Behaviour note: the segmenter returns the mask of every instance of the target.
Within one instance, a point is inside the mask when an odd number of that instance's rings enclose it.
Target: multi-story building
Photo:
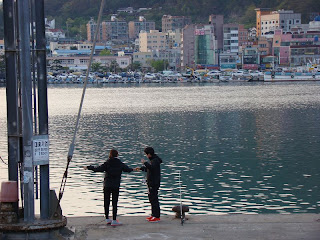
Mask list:
[[[166,50],[168,47],[167,33],[161,32],[158,30],[150,30],[150,32],[142,31],[139,34],[139,51],[142,52],[148,52],[154,50]]]
[[[268,13],[264,11],[264,14],[259,16],[259,27],[257,24],[257,28],[259,35],[259,36],[267,34],[273,34],[275,30],[280,29],[281,29],[285,32],[291,31],[291,27],[301,23],[301,14],[299,13],[295,13],[291,10],[280,10],[276,11],[273,11]],[[257,10],[257,18],[258,18],[258,12],[262,12]],[[257,23],[258,23],[258,19],[257,19]]]
[[[147,68],[152,66],[150,66],[150,61],[153,60],[165,60],[167,61],[169,65],[168,67],[173,70],[177,70],[180,69],[180,58],[181,58],[180,54],[180,50],[176,49],[167,49],[165,50],[153,50],[149,52],[134,52],[133,55],[133,62],[139,62],[143,68]]]
[[[195,31],[196,27],[197,26],[194,24],[189,25],[185,26],[182,31],[181,50],[181,67],[182,69],[186,69],[188,67],[195,68],[194,56],[195,48]]]
[[[270,8],[257,8],[256,10],[255,8],[256,14],[256,36],[261,36],[261,25],[262,25],[261,23],[262,19],[261,21],[262,16],[270,14],[271,12]]]
[[[168,39],[168,44],[170,49],[180,47],[181,45],[182,30],[181,29],[177,29],[174,31],[169,30],[167,33]]]
[[[218,54],[217,49],[217,40],[215,39],[214,30],[214,26],[212,25],[208,25],[200,26],[199,24],[195,30],[195,53],[194,51],[195,59],[195,64],[200,67],[202,68],[206,68],[213,67],[218,64],[218,60],[217,58]]]
[[[237,53],[229,52],[231,53],[222,52],[224,53],[220,53],[219,57],[220,61],[220,68],[223,69],[236,69],[237,67],[238,58],[238,54]]]
[[[66,43],[54,42],[50,42],[49,47],[51,52],[52,52],[56,50],[70,50],[74,49],[79,50],[91,50],[92,48],[92,43],[71,43],[73,44]]]
[[[153,21],[146,21],[146,19],[142,16],[140,16],[139,19],[139,21],[130,21],[128,25],[129,27],[129,38],[131,39],[135,39],[139,37],[139,34],[142,30],[147,32],[151,30],[155,30],[155,22]]]
[[[223,45],[223,51],[227,53],[238,53],[239,49],[239,29],[243,29],[243,25],[235,24],[224,24],[223,29],[223,34],[224,38]]]
[[[111,16],[111,21],[104,21],[101,23],[100,28],[99,34],[97,37],[97,41],[100,42],[112,41],[117,42],[127,42],[128,40],[128,26],[127,22],[118,20],[115,16]],[[95,22],[93,18],[91,18],[87,25],[87,38],[89,42],[93,42],[95,32],[97,27],[97,23]]]
[[[273,42],[273,55],[278,57],[278,64],[284,66],[295,66],[306,65],[307,63],[314,62],[318,59],[320,59],[320,44],[319,39],[320,31],[312,31],[297,33],[299,32],[291,33],[285,33],[281,30],[276,30],[274,35]]]
[[[212,24],[214,27],[214,34],[217,40],[218,48],[218,49],[222,50],[223,48],[223,32],[224,16],[222,15],[210,15],[209,18],[209,24]]]
[[[248,29],[246,29],[245,30],[244,25],[239,25],[238,32],[238,46],[242,46],[244,44],[248,42],[249,38],[249,33]]]
[[[162,20],[162,32],[166,32],[170,30],[175,31],[173,30],[185,28],[186,25],[191,24],[191,17],[179,16],[163,15]]]
[[[87,28],[87,39],[89,42],[93,42],[94,38],[94,35],[97,28],[97,24],[93,18],[91,18],[89,22],[86,24]],[[104,35],[103,32],[102,28],[106,29],[105,28],[104,26],[103,28],[104,22],[102,22],[100,26],[99,34],[98,34],[97,38],[97,42],[100,42],[107,41],[105,32],[104,30]]]
[[[64,32],[60,29],[46,29],[45,33],[46,37],[47,40],[50,41],[57,41],[66,37]]]
[[[49,57],[47,58],[48,64],[49,67],[55,61],[59,61],[59,64],[63,67],[68,68],[74,70],[86,70],[90,59],[90,55],[82,56],[68,56],[62,55],[64,56],[57,56]],[[119,67],[123,69],[128,67],[131,63],[131,56],[95,56],[94,59],[95,62],[101,63],[102,66],[106,66],[106,67],[110,66],[110,65],[112,61],[116,61],[119,66]]]

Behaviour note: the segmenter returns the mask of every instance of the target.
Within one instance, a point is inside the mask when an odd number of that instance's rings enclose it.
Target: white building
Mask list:
[[[273,11],[268,14],[265,14],[261,16],[261,35],[263,35],[267,34],[271,32],[272,34],[276,29],[281,29],[285,32],[287,32],[291,31],[292,26],[301,24],[301,14],[299,13],[295,13],[291,10],[279,10],[277,11]]]
[[[48,41],[56,41],[60,39],[65,38],[65,33],[60,29],[46,29],[46,30],[45,34]]]
[[[60,65],[63,67],[67,67],[71,70],[85,70],[87,69],[90,58],[90,56],[86,55],[88,56],[65,56],[47,57],[48,63],[48,67],[49,66],[54,62],[52,61],[58,60]],[[131,62],[131,56],[94,56],[93,61],[96,62],[101,63],[102,66],[110,66],[110,65],[112,61],[116,61],[120,68],[124,69],[130,66]]]
[[[140,32],[139,37],[139,51],[142,52],[146,52],[154,50],[164,50],[168,48],[167,34],[162,32],[159,32],[159,30],[150,30],[149,32],[143,31]]]
[[[93,43],[84,43],[72,44],[64,43],[54,42],[50,42],[49,48],[51,52],[52,52],[56,50],[71,50],[72,48],[76,48],[78,50],[91,50],[92,48]]]

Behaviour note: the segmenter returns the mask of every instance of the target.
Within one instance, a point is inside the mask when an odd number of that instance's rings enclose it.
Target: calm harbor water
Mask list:
[[[142,149],[148,145],[153,146],[164,162],[162,166],[162,184],[160,194],[162,214],[171,214],[171,208],[179,203],[179,192],[178,171],[181,170],[183,194],[183,203],[191,208],[190,214],[213,214],[236,213],[248,214],[267,213],[320,213],[320,160],[320,82],[310,82],[306,83],[236,83],[210,84],[124,85],[91,86],[87,89],[76,147],[71,166],[62,205],[64,216],[103,215],[103,201],[102,188],[103,174],[83,170],[83,166],[102,164],[107,157],[109,149],[113,147],[119,150],[121,159],[132,167],[140,166],[140,160],[143,156]],[[60,182],[66,165],[67,152],[73,136],[74,127],[83,86],[50,86],[48,91],[49,101],[50,147],[50,187],[59,191]],[[123,173],[122,186],[119,204],[119,215],[145,215],[151,211],[146,194],[146,186],[142,183],[143,173]],[[0,156],[7,161],[6,107],[5,88],[0,86]],[[7,166],[0,161],[0,181],[7,180]]]

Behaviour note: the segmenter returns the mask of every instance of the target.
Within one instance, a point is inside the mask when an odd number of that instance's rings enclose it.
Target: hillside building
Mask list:
[[[191,24],[184,27],[182,31],[181,48],[181,68],[185,70],[188,67],[195,68],[195,63],[194,59],[195,55],[195,32],[196,26],[195,24]]]
[[[216,38],[217,42],[217,46],[219,50],[222,50],[223,48],[223,34],[224,16],[222,15],[210,15],[209,18],[209,24],[212,24],[214,27],[214,34]]]
[[[163,15],[162,20],[162,32],[168,32],[169,30],[174,31],[177,29],[181,29],[185,27],[186,25],[191,24],[191,17],[179,16]]]
[[[100,29],[99,34],[97,37],[97,42],[104,42],[111,41],[119,43],[123,43],[128,42],[128,26],[127,22],[118,20],[115,16],[111,16],[111,21],[103,21],[100,26]],[[97,24],[92,17],[91,19],[87,25],[87,38],[90,43],[94,40],[94,36],[97,25]]]
[[[301,24],[301,14],[299,13],[295,13],[291,10],[282,10],[267,12],[269,11],[262,11],[258,9],[256,9],[257,15],[257,28],[258,36],[264,35],[267,34],[273,34],[276,30],[280,29],[284,31],[285,32],[291,31],[291,27],[295,25]],[[258,18],[259,15],[259,20]]]
[[[168,48],[168,44],[167,33],[161,32],[158,30],[150,30],[150,32],[142,31],[139,34],[139,52],[149,52],[155,50],[165,50]]]
[[[195,49],[194,53],[195,57],[195,63],[198,68],[214,68],[214,66],[218,64],[218,60],[217,58],[218,54],[216,50],[217,50],[217,41],[214,34],[214,26],[212,25],[206,25],[202,26],[198,26],[195,30]]]
[[[223,45],[223,52],[228,53],[238,53],[239,49],[239,32],[244,32],[244,28],[243,25],[235,24],[224,24],[223,29],[223,38],[224,36]],[[241,40],[241,42],[245,42],[248,40]]]
[[[144,31],[148,32],[151,30],[155,30],[155,22],[153,21],[146,21],[146,19],[142,16],[140,16],[139,19],[139,21],[131,21],[128,23],[129,31],[129,39],[135,39],[139,37],[139,35],[140,31]]]
[[[309,63],[316,62],[317,59],[320,59],[320,43],[319,41],[320,31],[312,31],[297,33],[299,32],[293,33],[285,33],[280,29],[275,31],[273,42],[273,55],[278,57],[278,64],[284,66],[298,66],[305,65]]]

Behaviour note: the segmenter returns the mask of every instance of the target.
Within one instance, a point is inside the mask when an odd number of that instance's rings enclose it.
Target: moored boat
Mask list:
[[[267,82],[289,81],[320,81],[320,72],[308,72],[304,73],[300,72],[280,72],[270,71],[264,73],[264,81]]]

